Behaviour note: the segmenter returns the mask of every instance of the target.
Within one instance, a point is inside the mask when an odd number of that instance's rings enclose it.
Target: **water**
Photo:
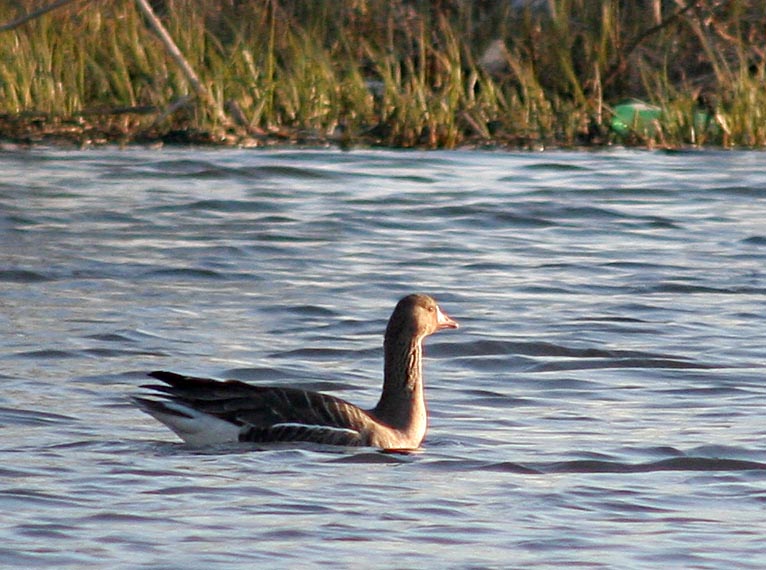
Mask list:
[[[0,567],[203,569],[216,568],[766,568],[766,440],[764,371],[766,276],[766,172],[762,153],[638,152],[517,154],[478,152],[141,150],[83,152],[41,151],[0,153],[0,365]],[[380,391],[382,330],[397,298],[411,291],[429,291],[463,327],[429,338],[425,369],[431,426],[423,451],[408,456],[362,451],[191,449],[127,402],[151,369],[162,369],[325,390],[365,406],[373,405]]]

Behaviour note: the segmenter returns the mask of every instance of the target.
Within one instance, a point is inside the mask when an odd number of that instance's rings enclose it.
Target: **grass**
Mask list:
[[[518,8],[506,0],[480,2],[395,0],[154,0],[153,7],[213,100],[202,103],[146,24],[132,0],[77,1],[0,35],[0,137],[21,142],[60,140],[83,144],[156,140],[240,144],[294,143],[449,148],[465,145],[540,148],[620,143],[654,147],[713,146],[757,148],[766,146],[766,44],[762,34],[766,19],[760,0],[678,2],[549,0]],[[609,128],[612,106],[630,96],[662,108],[662,117],[649,136],[640,131],[618,138]],[[16,19],[20,3],[0,3],[0,22]],[[226,109],[231,120],[224,124],[210,106]],[[27,10],[46,5],[45,0],[34,0]]]

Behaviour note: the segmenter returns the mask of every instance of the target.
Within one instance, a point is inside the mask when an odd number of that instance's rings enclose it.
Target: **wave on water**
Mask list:
[[[425,467],[447,471],[486,471],[535,475],[543,475],[573,473],[604,473],[627,474],[672,471],[704,472],[713,471],[766,471],[766,463],[743,459],[685,456],[640,463],[632,463],[617,461],[590,459],[550,462],[539,462],[519,463],[508,461],[493,462],[489,461],[455,459],[428,461]]]
[[[49,281],[53,278],[40,272],[23,269],[2,269],[0,272],[0,281],[15,283],[35,283]]]
[[[10,424],[33,426],[45,426],[55,424],[75,422],[75,418],[61,414],[17,408],[0,407],[0,426],[6,426]]]
[[[735,471],[766,470],[766,463],[738,459],[695,457],[680,457],[666,459],[653,462],[636,464],[594,460],[583,460],[559,462],[546,465],[536,465],[532,467],[544,473],[640,473],[662,471]]]

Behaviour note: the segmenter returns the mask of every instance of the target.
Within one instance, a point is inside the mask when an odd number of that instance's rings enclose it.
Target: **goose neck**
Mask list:
[[[425,406],[423,394],[422,371],[422,345],[420,337],[402,341],[397,339],[391,340],[387,339],[385,345],[384,383],[381,398],[375,410],[376,415],[383,421],[396,428],[403,429],[407,428],[415,419],[425,415]]]

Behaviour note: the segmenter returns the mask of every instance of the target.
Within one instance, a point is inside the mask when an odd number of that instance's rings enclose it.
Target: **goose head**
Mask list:
[[[437,303],[432,297],[422,294],[412,294],[400,299],[388,323],[385,337],[387,341],[413,339],[421,339],[439,330],[450,328],[458,328],[458,324],[441,310]]]

